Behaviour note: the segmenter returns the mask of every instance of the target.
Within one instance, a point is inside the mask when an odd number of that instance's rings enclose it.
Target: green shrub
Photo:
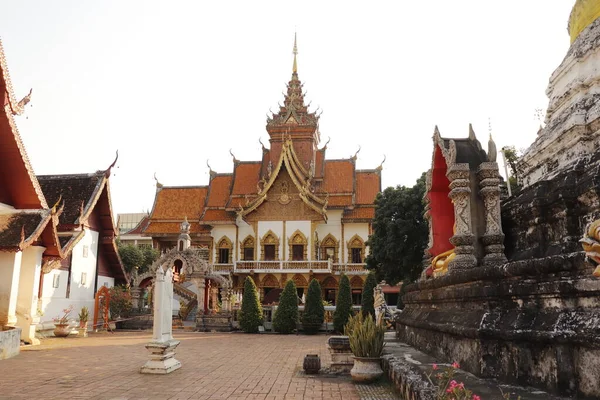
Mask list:
[[[304,332],[308,334],[317,333],[325,318],[325,312],[323,303],[321,286],[317,280],[313,278],[310,283],[308,288],[305,307],[302,321]]]
[[[336,301],[336,308],[334,314],[334,330],[340,333],[344,331],[344,327],[352,314],[352,300],[350,283],[348,277],[344,274],[342,274],[340,279]]]
[[[247,276],[245,282],[241,308],[239,315],[239,323],[242,330],[247,333],[258,333],[258,327],[263,324],[263,318],[262,307],[259,300],[257,290],[254,282],[251,277]]]
[[[296,325],[298,321],[298,302],[297,289],[295,283],[291,280],[289,280],[281,294],[278,307],[273,318],[273,330],[279,333],[286,334],[292,333],[296,329]]]
[[[374,303],[374,289],[377,285],[377,281],[374,273],[370,272],[367,277],[363,286],[361,308],[361,310],[364,317],[368,316],[369,314],[374,317],[375,316]]]
[[[383,352],[386,327],[381,323],[382,319],[380,319],[378,324],[370,314],[363,318],[362,312],[350,318],[345,328],[345,333],[349,338],[351,350],[355,357],[363,357],[376,358],[381,357]]]

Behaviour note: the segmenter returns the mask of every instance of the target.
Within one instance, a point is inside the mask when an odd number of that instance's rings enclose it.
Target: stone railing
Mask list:
[[[368,272],[366,267],[366,263],[355,263],[343,264],[337,263],[333,265],[333,272],[340,273],[342,272],[352,274],[367,274]]]
[[[234,268],[234,264],[213,264],[213,268],[214,272],[225,272],[225,273],[229,272],[233,272]]]
[[[233,271],[247,271],[252,270],[256,271],[275,270],[307,270],[331,272],[333,264],[329,261],[319,260],[321,261],[235,261]]]

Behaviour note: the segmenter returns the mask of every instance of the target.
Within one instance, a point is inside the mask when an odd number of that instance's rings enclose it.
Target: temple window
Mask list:
[[[356,264],[360,264],[364,262],[365,254],[365,244],[361,237],[355,234],[347,243],[348,251],[348,259],[350,263]]]
[[[270,229],[262,238],[260,241],[261,247],[261,260],[266,261],[277,261],[279,258],[279,239]]]
[[[232,243],[226,235],[219,240],[217,247],[217,259],[219,264],[232,264],[232,250],[233,246]]]
[[[229,260],[229,249],[227,248],[219,248],[219,252],[218,263],[221,264],[227,264]]]
[[[248,236],[242,243],[242,259],[245,261],[253,261],[255,258],[254,254],[255,244],[254,238],[252,236]]]
[[[295,261],[301,261],[305,258],[303,258],[304,254],[304,246],[302,245],[292,245],[292,260]]]
[[[289,239],[289,258],[294,261],[300,261],[307,260],[307,255],[308,241],[305,235],[301,231],[297,230]]]
[[[338,262],[338,250],[339,246],[338,242],[334,236],[329,233],[321,242],[319,246],[320,250],[320,255],[319,259],[324,260],[332,259],[334,263]]]
[[[275,253],[275,245],[264,245],[264,260],[268,261],[272,261],[276,260]]]

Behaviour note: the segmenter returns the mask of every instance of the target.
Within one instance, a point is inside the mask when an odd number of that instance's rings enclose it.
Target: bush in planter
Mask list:
[[[296,329],[296,325],[298,321],[298,302],[297,289],[295,283],[290,279],[286,284],[286,285],[280,297],[279,305],[273,318],[273,330],[279,333],[286,334],[292,333]]]
[[[384,337],[386,328],[381,319],[377,323],[372,316],[363,317],[362,312],[350,318],[345,328],[345,333],[349,338],[351,350],[355,357],[372,358],[378,358],[382,356],[384,345]]]
[[[263,316],[262,307],[259,300],[257,290],[254,282],[251,277],[247,276],[245,282],[241,308],[239,312],[239,323],[242,330],[247,333],[258,333],[258,327],[263,324]]]
[[[338,332],[343,332],[346,324],[352,313],[352,300],[350,283],[348,277],[344,274],[342,274],[340,279],[336,301],[336,308],[334,314],[334,330]]]
[[[317,333],[325,318],[325,312],[323,303],[321,286],[317,280],[313,278],[309,284],[305,307],[302,322],[304,333],[311,334]]]
[[[131,313],[132,309],[132,300],[131,295],[129,289],[123,286],[115,286],[109,289],[110,294],[109,307],[111,318],[114,319],[126,317]]]
[[[374,273],[370,272],[367,277],[363,286],[361,307],[361,311],[364,317],[368,316],[369,314],[374,317],[375,316],[374,303],[374,289],[377,285],[377,281]]]

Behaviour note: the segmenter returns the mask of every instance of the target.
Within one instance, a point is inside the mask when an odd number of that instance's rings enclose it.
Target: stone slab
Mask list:
[[[6,359],[17,356],[20,351],[20,344],[21,328],[15,327],[6,327],[2,330],[0,330],[0,360]]]

